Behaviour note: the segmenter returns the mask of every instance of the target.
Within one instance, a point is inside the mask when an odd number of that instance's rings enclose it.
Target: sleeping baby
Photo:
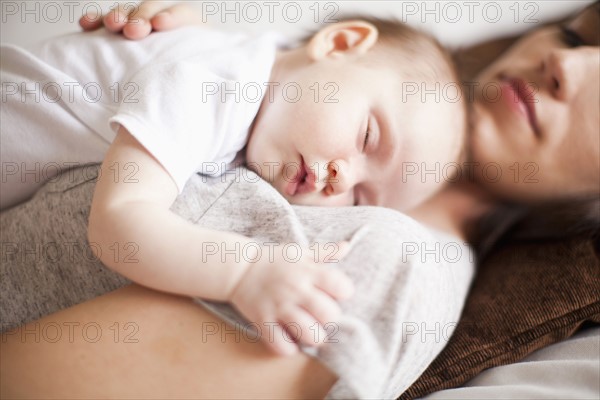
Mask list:
[[[338,302],[352,295],[353,283],[341,272],[307,250],[293,260],[269,245],[239,234],[202,228],[175,215],[170,208],[192,174],[224,175],[234,162],[245,163],[292,204],[327,206],[377,205],[408,211],[441,190],[443,181],[405,174],[407,166],[452,163],[459,159],[466,127],[464,106],[451,58],[433,38],[398,22],[368,18],[354,18],[327,25],[299,45],[291,46],[280,36],[270,33],[254,36],[195,27],[153,34],[141,41],[125,41],[103,30],[57,37],[26,49],[8,45],[2,47],[1,170],[0,206],[3,210],[25,200],[62,169],[86,163],[102,162],[89,219],[88,238],[97,257],[107,266],[138,283],[161,291],[231,303],[250,321],[259,324],[277,321],[276,331],[293,321],[303,329],[336,321],[340,313]],[[284,335],[272,335],[280,339],[264,343],[280,354],[295,353],[298,345],[283,340]],[[128,263],[113,250],[133,247],[137,263]],[[341,258],[348,247],[340,242],[334,258]],[[305,345],[317,345],[305,334],[296,340]],[[215,243],[220,251],[205,252],[207,242]],[[445,96],[453,83],[459,95]]]

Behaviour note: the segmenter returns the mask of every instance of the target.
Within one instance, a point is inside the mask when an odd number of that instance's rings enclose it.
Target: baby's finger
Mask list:
[[[290,313],[282,314],[280,320],[287,335],[286,341],[292,341],[310,346],[318,346],[323,343],[323,341],[326,336],[326,332],[310,313],[299,307],[295,307]]]
[[[342,259],[350,252],[351,248],[351,243],[348,241],[342,241],[337,243],[338,248],[338,252],[335,256],[338,261]]]
[[[266,345],[276,354],[284,356],[289,356],[298,352],[298,347],[285,331],[282,325],[278,323],[274,325],[265,323],[261,325],[269,329],[263,329],[261,338]]]
[[[177,4],[156,14],[150,21],[153,29],[157,31],[163,31],[190,25],[198,25],[202,24],[202,20],[200,12],[185,4]]]
[[[350,243],[346,241],[340,242],[317,242],[313,243],[310,247],[313,257],[313,262],[323,264],[338,263],[345,256],[346,256],[350,249]]]
[[[352,296],[354,292],[354,286],[352,281],[347,276],[347,275],[340,271],[335,269],[325,269],[318,272],[316,279],[315,277],[314,285],[332,297],[337,300],[343,300]]]
[[[341,309],[337,301],[336,301],[330,296],[320,290],[316,289],[299,304],[323,326],[329,323],[333,323],[337,322],[341,313]]]

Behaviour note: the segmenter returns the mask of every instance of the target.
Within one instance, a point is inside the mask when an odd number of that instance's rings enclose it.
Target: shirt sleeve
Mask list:
[[[222,140],[215,131],[215,117],[218,111],[218,102],[211,98],[209,102],[203,95],[206,85],[219,84],[223,79],[206,70],[202,63],[193,59],[174,62],[150,64],[135,74],[129,82],[135,86],[135,93],[126,97],[121,101],[116,115],[109,119],[110,126],[116,133],[121,125],[130,132],[160,163],[171,176],[181,193],[189,177],[202,168],[203,163],[211,162],[215,157]]]

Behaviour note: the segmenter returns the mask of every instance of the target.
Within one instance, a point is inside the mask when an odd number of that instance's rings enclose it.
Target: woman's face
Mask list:
[[[562,25],[541,28],[522,38],[503,55],[480,74],[474,85],[475,100],[473,110],[471,145],[472,161],[479,164],[476,168],[478,180],[499,197],[519,201],[534,201],[600,191],[600,51],[598,46],[600,19],[600,5],[597,3]]]

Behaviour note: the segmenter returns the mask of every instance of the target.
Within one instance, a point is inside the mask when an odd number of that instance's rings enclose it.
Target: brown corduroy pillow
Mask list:
[[[518,361],[535,350],[569,337],[585,322],[600,323],[600,257],[597,252],[600,245],[588,238],[572,238],[567,240],[548,241],[543,243],[515,243],[502,246],[489,255],[479,268],[460,320],[453,335],[443,351],[422,375],[399,399],[413,399],[440,390],[458,387],[485,369]]]

